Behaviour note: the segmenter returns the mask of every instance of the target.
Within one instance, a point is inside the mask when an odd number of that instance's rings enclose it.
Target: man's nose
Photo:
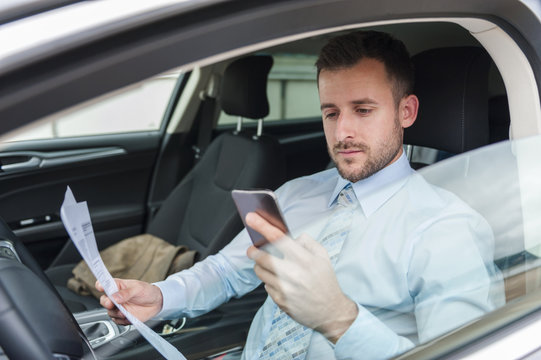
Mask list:
[[[354,138],[356,133],[354,118],[349,112],[342,112],[338,118],[335,130],[336,141],[343,141],[347,139]]]

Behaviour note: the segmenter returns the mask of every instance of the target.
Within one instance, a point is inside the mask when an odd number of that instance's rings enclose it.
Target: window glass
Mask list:
[[[269,75],[267,88],[267,92],[270,109],[269,115],[264,119],[267,121],[273,121],[289,119],[316,118],[319,120],[321,115],[316,80],[316,70],[315,66],[316,56],[311,55],[289,54],[273,54],[274,63]],[[218,123],[220,125],[233,124],[237,122],[237,117],[228,115],[221,111]]]
[[[164,113],[180,72],[176,71],[154,77],[124,89],[87,102],[62,112],[54,114],[42,119],[35,124],[16,131],[13,135],[5,137],[3,141],[17,141],[41,139],[71,137],[155,130],[159,129],[161,124]]]
[[[495,307],[493,311],[505,303],[511,306],[515,301],[529,294],[539,292],[541,285],[541,239],[539,235],[541,230],[541,189],[538,184],[541,170],[537,155],[541,150],[541,136],[535,136],[518,140],[501,142],[465,153],[423,168],[419,172],[427,181],[456,195],[483,216],[492,229],[493,241],[488,249],[499,272],[491,279],[495,285],[503,279],[504,302]],[[456,258],[456,267],[449,270],[454,276],[462,271],[464,264],[463,258]],[[538,306],[539,302],[529,302],[523,306]],[[488,328],[478,328],[477,331],[484,331]],[[497,317],[491,317],[495,322],[499,321]]]

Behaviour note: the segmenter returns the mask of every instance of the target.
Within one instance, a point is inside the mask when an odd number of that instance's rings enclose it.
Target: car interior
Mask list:
[[[217,137],[199,156],[197,163],[174,189],[161,205],[160,209],[149,223],[146,232],[176,245],[183,245],[197,251],[196,261],[204,259],[207,255],[215,253],[225,246],[242,228],[242,223],[231,200],[231,191],[236,188],[275,188],[284,182],[285,174],[284,158],[277,140],[262,134],[261,127],[256,134],[244,134],[241,128],[233,132],[226,132]],[[259,121],[268,115],[269,107],[266,95],[266,79],[272,63],[271,56],[252,56],[239,59],[227,66],[222,87],[221,108],[230,115]],[[95,298],[76,294],[66,288],[67,281],[72,275],[73,263],[50,267],[46,273],[60,293],[72,312],[77,312],[98,308],[99,304]],[[212,216],[207,215],[212,208]]]
[[[185,245],[198,251],[198,261],[218,252],[243,228],[229,192],[237,188],[276,188],[286,181],[333,166],[328,156],[319,113],[314,63],[320,47],[335,31],[268,47],[180,72],[159,129],[148,133],[145,141],[140,134],[109,134],[84,139],[70,138],[10,143],[2,156],[2,165],[16,164],[34,156],[50,162],[37,174],[26,174],[23,168],[12,168],[12,179],[4,181],[6,190],[0,195],[1,237],[15,243],[15,253],[46,285],[49,292],[55,292],[71,312],[99,357],[117,359],[141,359],[156,356],[155,350],[136,334],[134,328],[114,325],[94,297],[77,295],[66,288],[66,282],[80,257],[61,225],[58,213],[67,182],[72,187],[77,198],[88,201],[99,248],[103,249],[127,237],[148,232],[176,245]],[[511,119],[507,91],[492,55],[462,26],[449,22],[419,22],[370,26],[375,30],[390,32],[405,42],[411,54],[415,68],[415,92],[420,100],[420,112],[415,125],[405,131],[405,149],[412,166],[431,179],[430,164],[452,160],[453,156],[508,139]],[[191,359],[205,358],[234,347],[242,347],[252,318],[266,296],[264,289],[260,288],[240,299],[234,299],[200,318],[150,322],[152,327]],[[539,258],[525,249],[521,232],[511,237],[496,231],[496,263],[506,275],[506,297],[509,302],[526,294],[526,277],[516,271]],[[471,163],[465,165],[461,183],[439,183],[460,195],[461,188],[475,172],[473,155]],[[491,209],[479,209],[496,230],[500,224]],[[66,341],[76,343],[72,335],[65,335]],[[520,245],[508,247],[510,240]],[[117,139],[123,145],[111,146]]]

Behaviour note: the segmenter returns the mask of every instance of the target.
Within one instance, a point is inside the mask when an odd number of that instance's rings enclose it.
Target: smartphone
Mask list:
[[[267,240],[258,232],[246,225],[245,218],[247,213],[254,212],[264,218],[270,223],[281,230],[286,234],[290,233],[278,204],[276,195],[270,190],[232,190],[232,196],[238,211],[253,243],[257,248],[267,244]]]

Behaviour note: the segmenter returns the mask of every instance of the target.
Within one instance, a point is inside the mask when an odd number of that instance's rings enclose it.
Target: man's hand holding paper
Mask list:
[[[137,310],[138,308],[132,296],[129,295],[131,291],[128,283],[119,282],[120,286],[114,280],[105,266],[100,256],[97,246],[91,223],[90,216],[86,202],[81,202],[77,203],[69,186],[66,192],[64,201],[61,207],[61,219],[68,233],[81,255],[100,284],[100,289],[104,290],[112,304],[110,310],[116,309],[118,319],[122,313],[124,318],[123,323],[126,324],[131,323],[151,345],[155,347],[166,359],[172,359],[185,360],[185,358],[178,350],[148,327],[139,319],[129,312],[122,304],[125,304],[130,309]],[[139,316],[145,321],[152,317],[152,309],[145,312],[137,311],[137,316]],[[141,292],[134,291],[144,297],[148,294],[145,290]],[[114,302],[117,296],[124,302]],[[122,291],[119,294],[119,287]],[[157,291],[162,295],[157,287]],[[161,300],[159,306],[161,309]]]
[[[127,325],[131,323],[122,312],[116,307],[115,303],[121,305],[127,310],[141,321],[147,321],[156,315],[162,309],[162,295],[160,289],[155,286],[139,280],[132,280],[114,279],[119,290],[112,295],[112,299],[105,295],[100,298],[100,304],[108,310],[108,314],[118,325]],[[98,280],[95,287],[100,291],[105,291]]]

